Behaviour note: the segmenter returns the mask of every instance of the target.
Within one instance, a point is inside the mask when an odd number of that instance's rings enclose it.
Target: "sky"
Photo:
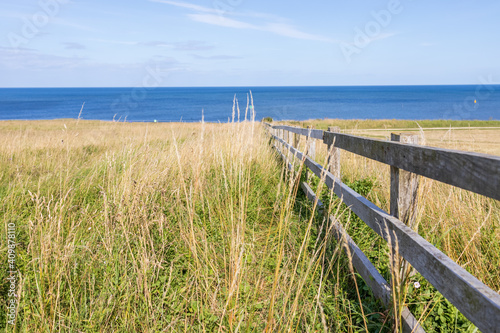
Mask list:
[[[290,1],[238,0],[4,0],[0,5],[0,87],[109,87],[272,86],[472,84],[500,82],[500,1],[496,0],[419,0],[328,0]]]

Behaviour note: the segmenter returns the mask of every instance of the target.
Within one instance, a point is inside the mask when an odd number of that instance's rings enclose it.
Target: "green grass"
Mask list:
[[[366,284],[353,270],[339,243],[324,235],[323,219],[297,187],[298,182],[288,173],[258,124],[250,122],[226,124],[140,124],[66,120],[0,123],[0,240],[0,327],[6,326],[6,331],[37,331],[89,332],[100,331],[235,332],[333,331],[342,332],[394,332],[394,313],[375,299]],[[493,288],[500,285],[498,277],[499,249],[498,207],[473,195],[430,184],[422,187],[422,197],[445,196],[447,201],[423,201],[419,232]],[[472,326],[418,275],[408,281],[406,302],[418,317],[424,313],[423,322],[429,332],[472,330]],[[387,245],[327,191],[322,191],[324,203],[331,200],[330,213],[335,214],[386,278],[390,277]],[[343,181],[383,208],[387,206],[387,185],[382,175],[386,169],[343,155]],[[7,247],[4,242],[9,222],[16,225],[16,255],[18,310],[15,325],[7,325],[8,277]],[[456,228],[451,221],[468,220],[468,227]],[[423,287],[410,289],[417,280]],[[324,157],[318,148],[318,163]],[[317,178],[312,185],[321,187]],[[475,221],[468,211],[476,213]]]
[[[382,309],[366,289],[360,292],[369,300],[361,305],[353,281],[353,273],[345,270],[346,258],[339,255],[338,247],[329,248],[316,234],[316,225],[320,219],[305,200],[296,197],[297,189],[257,124],[249,122],[237,124],[129,124],[63,120],[46,122],[0,122],[0,170],[1,220],[0,239],[7,239],[7,225],[15,223],[17,293],[19,300],[15,325],[7,325],[8,277],[7,248],[2,240],[0,251],[0,327],[6,327],[6,331],[61,331],[65,332],[126,331],[212,332],[219,331],[302,331],[321,332],[328,330],[355,332],[371,329],[389,331],[392,324],[389,314],[380,315]],[[322,269],[326,254],[332,264],[328,272]]]

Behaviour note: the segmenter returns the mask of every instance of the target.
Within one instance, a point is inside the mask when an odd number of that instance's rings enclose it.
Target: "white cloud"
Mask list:
[[[101,39],[91,38],[88,40],[99,42],[112,44],[129,45],[137,45],[138,43],[139,42],[131,41],[125,41],[113,40]]]
[[[371,41],[381,40],[393,37],[394,36],[398,35],[398,33],[394,32],[388,32],[386,33],[381,33],[375,37],[371,38]]]
[[[333,40],[323,36],[306,33],[299,30],[291,25],[283,23],[267,23],[263,25],[256,25],[241,21],[228,18],[220,15],[206,14],[188,14],[188,17],[194,21],[225,27],[239,29],[246,29],[264,31],[270,32],[277,35],[298,39],[311,40],[329,42],[333,42]]]
[[[81,50],[86,49],[85,45],[79,43],[73,42],[63,42],[62,44],[64,45],[65,49]]]
[[[261,29],[280,35],[298,39],[312,40],[328,42],[335,42],[331,39],[323,36],[306,33],[301,31],[290,25],[281,23],[271,23]]]
[[[220,55],[204,56],[193,54],[192,56],[197,59],[208,60],[232,60],[241,59],[243,58],[238,56],[224,55]]]
[[[151,47],[162,47],[169,48],[174,50],[183,51],[201,51],[210,50],[214,48],[213,46],[206,43],[202,41],[192,41],[178,42],[170,43],[162,41],[149,41],[145,42],[139,42],[136,44]]]
[[[208,44],[204,41],[191,40],[180,42],[151,41],[143,41],[139,42],[135,41],[122,41],[118,40],[98,39],[93,38],[88,40],[104,43],[124,45],[128,45],[135,46],[137,45],[149,47],[160,47],[169,48],[178,51],[204,51],[214,49],[213,45]]]
[[[283,19],[273,15],[253,12],[245,13],[226,12],[215,9],[184,2],[165,0],[149,0],[153,2],[163,3],[191,10],[195,12],[187,15],[191,20],[207,24],[236,29],[242,29],[263,31],[286,37],[298,39],[318,41],[329,42],[337,42],[327,37],[304,32],[289,24],[283,23]],[[266,19],[267,21],[260,24],[249,23],[239,20],[228,18],[228,15]],[[275,20],[271,22],[269,20]]]
[[[176,72],[186,72],[187,64],[181,63],[173,58],[160,55],[151,57],[148,62],[112,62],[94,61],[88,58],[74,57],[68,57],[45,53],[33,49],[0,47],[0,83],[0,87],[69,86],[131,86],[140,85],[145,75],[149,73],[148,68],[154,71],[159,76],[164,76]]]
[[[73,21],[64,19],[58,17],[54,17],[53,20],[53,24],[71,28],[83,31],[92,32],[98,32],[98,30],[85,25],[78,24]]]
[[[184,2],[173,1],[167,0],[149,0],[152,2],[163,3],[171,5],[178,7],[194,10],[194,11],[212,13],[219,14],[221,11],[214,8],[210,8],[193,4]]]
[[[86,61],[82,58],[57,56],[48,54],[45,54],[33,49],[17,48],[18,49],[0,47],[0,61],[1,67],[8,69],[19,69],[42,70],[56,68],[72,68],[81,65]]]
[[[239,29],[254,29],[258,30],[258,27],[252,24],[228,18],[223,16],[210,14],[188,14],[188,17],[194,21],[220,26]]]

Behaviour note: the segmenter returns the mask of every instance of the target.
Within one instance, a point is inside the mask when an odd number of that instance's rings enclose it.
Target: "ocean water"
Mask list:
[[[329,118],[352,119],[457,119],[500,120],[500,85],[455,85],[453,86],[371,86],[297,87],[224,87],[190,88],[10,88],[0,89],[0,120],[77,118],[84,102],[81,119],[132,121],[130,122],[157,121],[183,121],[187,122],[200,121],[203,113],[205,121],[214,122],[227,122],[232,116],[233,97],[236,93],[240,109],[240,118],[244,119],[248,92],[252,91],[257,121],[267,116],[277,120],[297,120]]]

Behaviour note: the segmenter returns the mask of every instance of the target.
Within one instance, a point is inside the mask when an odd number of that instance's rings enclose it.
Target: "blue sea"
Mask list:
[[[457,119],[500,120],[500,85],[442,85],[440,86],[341,86],[319,87],[213,87],[191,88],[0,88],[0,120],[22,119],[26,120],[68,118],[78,118],[81,110],[81,119],[129,121],[134,122],[165,122],[178,121],[191,122],[200,121],[203,113],[205,121],[214,122],[227,122],[232,115],[233,98],[235,94],[239,102],[241,116],[243,120],[246,107],[248,92],[252,92],[257,121],[267,116],[277,120],[299,120],[328,118],[351,119]]]

